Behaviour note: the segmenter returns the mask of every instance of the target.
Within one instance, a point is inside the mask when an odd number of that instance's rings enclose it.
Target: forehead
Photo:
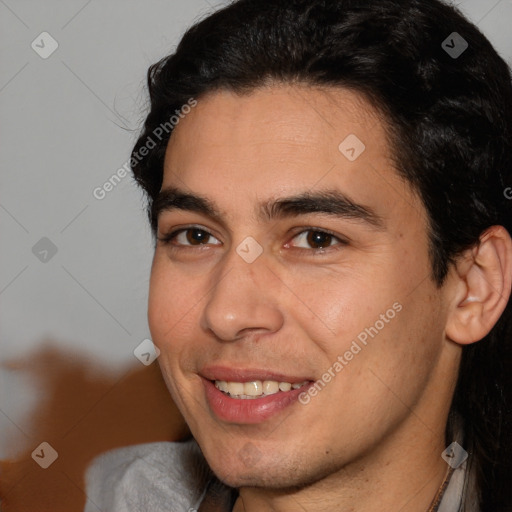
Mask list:
[[[280,84],[257,89],[243,95],[227,90],[215,91],[200,98],[196,107],[176,127],[169,142],[166,159],[182,156],[173,154],[176,146],[182,146],[193,132],[193,145],[187,147],[195,152],[200,151],[204,145],[221,151],[229,148],[234,154],[238,147],[248,158],[264,156],[257,152],[264,146],[266,150],[289,157],[293,161],[303,159],[313,151],[317,153],[326,152],[335,161],[340,156],[339,145],[348,135],[356,135],[365,144],[367,157],[388,157],[384,123],[379,114],[362,95],[348,89],[332,88],[321,88],[302,85],[288,85]]]
[[[226,90],[216,91],[198,99],[198,105],[178,123],[170,139],[165,156],[163,188],[176,187],[188,189],[204,196],[218,195],[220,203],[224,199],[230,202],[220,205],[228,210],[273,197],[294,195],[319,189],[337,189],[365,204],[378,203],[376,210],[396,209],[398,198],[421,211],[421,206],[408,185],[397,175],[388,141],[385,122],[379,112],[360,94],[351,90],[336,88],[320,88],[298,85],[273,85],[242,95]]]

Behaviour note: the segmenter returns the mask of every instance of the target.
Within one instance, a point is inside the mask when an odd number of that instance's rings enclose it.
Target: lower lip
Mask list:
[[[259,398],[251,399],[239,399],[233,398],[217,389],[213,382],[203,378],[207,399],[211,410],[221,420],[232,423],[247,424],[255,424],[260,423],[277,414],[298,400],[298,396],[309,388],[307,384],[298,389],[293,389],[287,392],[280,392]]]

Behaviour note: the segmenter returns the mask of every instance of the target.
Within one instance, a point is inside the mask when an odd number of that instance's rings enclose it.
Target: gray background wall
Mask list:
[[[14,369],[12,362],[22,360],[48,342],[102,367],[126,367],[139,364],[132,351],[149,335],[146,317],[147,292],[152,243],[143,208],[142,195],[128,176],[100,200],[93,196],[94,189],[103,185],[128,159],[146,109],[145,74],[148,66],[171,51],[188,25],[225,2],[209,0],[153,0],[145,3],[132,0],[0,0],[0,304],[0,359],[0,457],[16,455],[17,446],[4,441],[12,434],[23,435],[28,412],[40,398],[36,385]],[[467,0],[456,3],[483,31],[512,65],[512,0]],[[57,42],[57,50],[47,56]]]

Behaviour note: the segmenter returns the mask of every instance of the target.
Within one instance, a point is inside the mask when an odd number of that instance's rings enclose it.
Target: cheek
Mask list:
[[[173,399],[178,407],[183,413],[182,387],[183,383],[182,366],[189,367],[190,363],[187,349],[190,345],[191,337],[197,328],[197,323],[194,319],[194,304],[198,303],[197,294],[191,288],[189,282],[176,272],[172,272],[164,258],[155,259],[151,273],[148,306],[148,321],[152,340],[161,352],[158,361],[164,379]]]
[[[418,266],[417,268],[403,260],[400,264],[387,266],[381,265],[328,276],[312,273],[297,280],[294,291],[301,300],[288,304],[287,309],[294,316],[294,320],[315,343],[323,354],[320,360],[329,367],[334,364],[338,357],[346,354],[351,375],[376,381],[376,377],[368,373],[371,369],[391,383],[426,378],[438,355],[443,333],[438,300],[432,285]]]
[[[180,340],[183,340],[183,335],[178,333],[190,328],[190,323],[200,299],[200,292],[194,290],[189,280],[180,273],[172,271],[162,257],[156,257],[152,268],[150,281],[148,307],[148,321],[153,341],[162,351],[179,350]]]
[[[289,314],[293,315],[295,321],[311,339],[317,340],[323,351],[336,356],[349,348],[351,343],[359,334],[379,321],[380,316],[392,307],[397,297],[387,291],[393,287],[379,284],[370,272],[359,269],[350,269],[339,272],[312,271],[308,274],[296,277],[293,288],[294,294],[290,298],[286,307]]]
[[[366,344],[358,357],[361,365],[359,369],[367,378],[375,392],[385,394],[399,410],[406,404],[412,407],[422,394],[436,366],[441,352],[443,336],[442,319],[435,300],[430,298],[426,290],[420,288],[412,295],[399,297],[400,310],[394,311],[394,316],[384,312],[384,318],[389,321],[373,321],[371,330],[374,335],[366,338]],[[365,329],[365,333],[369,333],[370,329]]]

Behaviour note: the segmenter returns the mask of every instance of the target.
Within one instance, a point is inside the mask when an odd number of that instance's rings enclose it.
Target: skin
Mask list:
[[[510,292],[510,279],[502,277],[511,266],[512,243],[506,231],[498,227],[488,233],[482,257],[477,250],[467,252],[440,288],[431,278],[425,210],[419,198],[396,173],[382,117],[362,96],[347,90],[273,84],[242,96],[226,91],[209,94],[175,127],[166,152],[162,190],[172,187],[208,198],[219,210],[219,219],[183,209],[163,210],[158,217],[158,237],[192,226],[208,232],[195,244],[183,234],[167,242],[157,241],[151,276],[148,318],[152,336],[161,353],[159,361],[167,386],[216,476],[241,492],[234,511],[426,511],[448,469],[440,454],[445,450],[444,432],[463,345],[484,337],[500,315]],[[290,375],[307,375],[317,380],[346,352],[357,335],[374,324],[397,302],[403,307],[307,405],[296,403],[258,425],[235,424],[219,420],[210,410],[199,374],[204,364],[214,363],[245,368],[269,368]],[[261,204],[287,196],[335,189],[375,212],[382,221],[379,228],[359,219],[315,213],[271,219],[259,216]],[[348,134],[356,134],[367,148],[353,163],[337,149]],[[249,264],[235,250],[248,235],[257,240],[264,252]],[[336,236],[324,238],[324,249],[308,242],[307,233],[328,229]],[[480,257],[479,273],[474,269]]]

